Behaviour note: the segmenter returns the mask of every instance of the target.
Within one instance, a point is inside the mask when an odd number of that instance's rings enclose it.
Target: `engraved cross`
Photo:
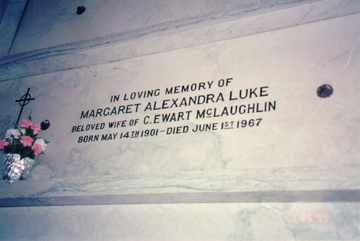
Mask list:
[[[35,98],[31,98],[31,95],[29,94],[30,88],[28,88],[27,93],[24,95],[18,100],[15,101],[20,103],[18,104],[21,106],[21,110],[20,112],[15,126],[17,126],[21,116],[24,106],[28,104],[31,100],[35,100]]]

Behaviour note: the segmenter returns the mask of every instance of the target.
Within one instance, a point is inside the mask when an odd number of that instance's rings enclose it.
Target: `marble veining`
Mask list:
[[[14,102],[16,94],[26,92],[28,87],[37,99],[26,107],[25,116],[31,112],[37,122],[51,118],[52,129],[43,133],[43,137],[53,141],[45,157],[40,157],[32,173],[31,179],[37,180],[79,177],[84,178],[97,177],[184,175],[195,173],[213,173],[223,177],[230,171],[241,173],[245,170],[312,167],[326,166],[335,169],[341,166],[349,167],[358,165],[357,154],[359,145],[357,117],[360,111],[356,107],[358,96],[356,91],[358,71],[357,64],[359,57],[359,14],[340,18],[198,46],[130,59],[123,61],[1,82],[1,104],[3,133],[12,126],[8,119],[17,118],[18,103]],[[179,125],[187,125],[193,130],[197,125],[215,122],[262,118],[264,124],[252,129],[202,132],[180,135],[167,135],[151,138],[103,141],[81,144],[81,138],[89,134],[119,134],[136,129],[129,126],[123,129],[83,132],[72,131],[74,127],[90,124],[129,119],[129,115],[81,119],[80,114],[84,111],[108,106],[140,103],[142,110],[130,116],[140,120],[138,129],[173,127]],[[212,89],[201,90],[173,97],[179,98],[207,94],[224,95],[228,100],[230,91],[235,93],[242,89],[265,87],[267,95],[262,98],[231,102],[227,101],[206,105],[157,111],[146,111],[145,104],[172,97],[164,95],[165,87],[202,82],[215,82]],[[276,101],[277,110],[258,113],[201,120],[194,117],[189,120],[147,126],[143,123],[145,118],[153,118],[155,114],[190,110],[194,112],[211,107],[221,108],[242,104],[260,103],[264,101]],[[156,89],[162,90],[160,96],[109,104],[110,95],[122,95],[137,91]],[[320,99],[316,94],[316,89],[324,83],[332,84],[336,90],[329,99]],[[231,86],[222,88],[215,85],[220,78],[232,78]]]
[[[35,50],[40,48],[44,48],[92,39],[101,38],[106,35],[107,40],[114,39],[115,36],[123,39],[130,39],[156,32],[161,32],[168,29],[187,27],[204,22],[232,18],[238,18],[256,11],[273,11],[283,8],[287,5],[293,5],[304,4],[315,1],[293,0],[285,0],[255,1],[249,0],[240,2],[228,0],[223,1],[211,0],[210,1],[198,0],[194,1],[184,0],[180,2],[172,0],[166,2],[157,0],[132,2],[133,1],[123,1],[105,0],[100,3],[93,0],[86,0],[81,3],[87,9],[83,15],[79,16],[75,14],[75,5],[73,1],[66,0],[59,3],[50,3],[47,1],[29,1],[24,17],[24,21],[20,26],[11,52],[14,54]],[[62,38],[61,35],[67,35],[67,38]],[[24,43],[25,39],[30,42]],[[95,29],[98,31],[90,31]]]
[[[92,195],[110,195],[172,193],[241,192],[257,192],[302,190],[306,191],[319,190],[360,190],[360,181],[358,177],[359,170],[359,166],[349,166],[347,167],[308,167],[298,168],[262,169],[245,170],[241,172],[223,172],[223,174],[198,172],[193,173],[165,175],[158,176],[154,175],[142,176],[109,176],[81,178],[65,178],[34,180],[25,180],[21,182],[17,182],[10,185],[5,182],[0,182],[1,191],[0,198],[54,197],[61,196]]]
[[[338,240],[360,240],[359,177],[360,133],[358,85],[360,56],[360,4],[357,0],[288,1],[232,1],[196,1],[193,9],[187,12],[188,1],[157,2],[147,10],[131,16],[132,11],[142,8],[134,2],[119,2],[127,16],[103,17],[108,22],[123,20],[122,24],[105,26],[95,37],[92,32],[46,42],[72,30],[64,27],[68,22],[75,29],[81,27],[74,17],[68,19],[67,10],[82,4],[87,5],[88,22],[101,18],[101,13],[119,10],[95,1],[65,1],[60,11],[54,11],[55,21],[35,32],[27,31],[25,22],[21,27],[10,56],[0,59],[0,135],[4,136],[6,129],[11,128],[20,108],[15,101],[29,89],[35,99],[24,109],[23,118],[31,112],[36,123],[49,118],[52,127],[40,135],[51,141],[45,156],[39,156],[29,178],[11,185],[0,180],[0,240]],[[204,123],[245,120],[263,118],[260,126],[244,129],[163,135],[147,139],[108,140],[91,143],[79,143],[79,137],[92,134],[112,134],[135,130],[135,127],[73,132],[77,126],[123,120],[140,119],[137,129],[188,126],[192,129]],[[134,114],[80,119],[81,111],[120,105],[140,103],[142,108],[148,102],[220,93],[228,100],[231,94],[251,89],[259,94],[261,86],[267,93],[262,96],[215,103],[151,111],[142,109]],[[276,110],[223,117],[191,118],[174,122],[145,125],[144,120],[157,114],[227,107],[266,102],[276,103]],[[203,83],[206,88],[187,93],[164,95],[164,88]],[[160,96],[123,101],[125,94],[159,88]],[[315,90],[326,82],[334,88],[333,96],[323,99],[318,97]],[[29,32],[32,39],[50,37],[26,46],[21,44]],[[220,88],[217,81],[230,78],[231,85]],[[109,99],[119,94],[123,100],[113,103]],[[29,1],[29,9],[33,9],[37,1]],[[38,19],[46,19],[51,10]],[[3,18],[0,33],[4,32]],[[99,8],[98,12],[91,10],[94,6]],[[178,12],[172,7],[180,5]],[[96,29],[104,23],[98,21]],[[63,28],[63,32],[53,32]]]
[[[358,223],[360,219],[358,203],[251,203],[203,204],[178,204],[118,205],[81,206],[51,207],[42,207],[4,208],[0,209],[0,216],[5,217],[13,216],[13,219],[0,219],[0,227],[3,227],[1,239],[7,240],[103,240],[236,240],[356,240],[360,238]],[[46,222],[39,222],[35,225],[27,220],[46,220]],[[31,237],[23,229],[31,229]],[[65,219],[67,222],[58,222]]]
[[[238,19],[229,17],[221,19],[217,22],[214,20],[209,21],[205,15],[204,19],[204,23],[199,25],[194,25],[189,24],[185,26],[179,31],[178,27],[164,26],[159,26],[155,25],[146,28],[145,32],[138,31],[111,35],[98,39],[86,40],[39,50],[34,50],[27,53],[16,54],[0,60],[0,80],[16,79],[22,77],[77,68],[92,65],[115,61],[182,48],[204,44],[227,39],[245,36],[309,23],[358,13],[360,10],[359,5],[356,1],[352,0],[343,1],[339,0],[328,0],[326,1],[301,1],[297,4],[305,3],[301,5],[276,5],[271,8],[275,12],[257,11],[249,15],[245,14],[242,18]],[[275,8],[277,7],[293,7],[287,9]]]

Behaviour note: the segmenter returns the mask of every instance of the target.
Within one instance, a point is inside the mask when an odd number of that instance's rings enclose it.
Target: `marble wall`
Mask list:
[[[212,240],[216,241],[221,240],[359,240],[359,225],[360,217],[358,211],[359,203],[313,203],[309,204],[289,203],[245,203],[223,204],[174,204],[152,205],[125,205],[46,207],[41,208],[35,207],[23,207],[12,209],[0,209],[1,217],[13,217],[9,219],[1,219],[2,235],[2,240]],[[307,217],[302,219],[302,214]]]
[[[190,1],[106,2],[88,1],[73,2],[28,1],[18,29],[0,63],[0,135],[4,136],[7,129],[12,128],[21,108],[16,100],[28,91],[34,99],[25,107],[21,117],[32,116],[35,123],[48,119],[52,125],[39,136],[51,141],[44,155],[38,156],[28,179],[10,184],[0,181],[0,240],[259,240],[359,239],[359,136],[358,82],[360,59],[360,3],[351,0],[242,2]],[[319,98],[318,87],[328,83],[333,89],[332,96]],[[80,5],[86,6],[85,12],[77,16],[75,8]],[[0,29],[4,29],[4,19],[13,1],[9,1]]]

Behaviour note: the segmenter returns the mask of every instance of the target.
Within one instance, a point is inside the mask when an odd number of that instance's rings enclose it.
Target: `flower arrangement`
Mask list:
[[[21,130],[15,126],[15,129],[10,129],[6,131],[5,139],[0,140],[0,150],[3,150],[5,154],[19,154],[22,159],[28,157],[32,159],[41,154],[43,154],[46,148],[49,141],[42,138],[37,137],[41,130],[46,130],[50,125],[48,121],[43,121],[40,126],[32,122],[30,115],[29,118],[25,120],[21,120],[20,126]]]

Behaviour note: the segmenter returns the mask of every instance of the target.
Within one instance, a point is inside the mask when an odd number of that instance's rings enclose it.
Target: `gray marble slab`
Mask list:
[[[186,18],[179,22],[170,22],[158,25],[149,26],[144,29],[135,29],[129,32],[122,32],[101,37],[45,48],[35,40],[31,42],[36,50],[15,54],[0,60],[0,81],[35,75],[60,71],[121,60],[183,48],[205,44],[218,41],[261,33],[330,19],[360,13],[359,3],[355,0],[338,0],[312,1],[270,1],[275,4],[270,6],[268,1],[259,4],[241,5],[232,12],[226,12],[216,13],[216,5],[215,3],[213,15],[200,15],[193,19]],[[62,32],[54,32],[53,38]],[[72,29],[72,24],[69,31],[77,31],[77,28]],[[64,23],[58,23],[64,27],[68,26]],[[73,8],[77,6],[66,5]],[[169,8],[173,7],[170,3]]]
[[[75,18],[66,20],[67,10],[82,4],[99,4],[94,1],[64,1],[63,11],[48,15],[44,11],[39,19],[48,19],[50,26],[55,15],[59,24],[52,29],[42,28],[41,32],[55,41],[50,43],[39,35],[28,36],[31,21],[24,21],[10,56],[0,59],[0,138],[12,127],[21,108],[16,101],[30,88],[30,93],[35,99],[24,108],[23,118],[31,113],[36,124],[48,118],[52,127],[39,135],[51,141],[44,157],[39,155],[28,179],[10,184],[0,180],[0,240],[360,240],[360,230],[359,102],[360,26],[360,4],[357,0],[291,1],[245,1],[241,6],[235,1],[224,6],[215,1],[201,2],[205,7],[195,6],[192,12],[173,11],[171,16],[164,17],[179,1],[166,2],[152,17],[145,14],[126,28],[98,29],[103,35],[96,38],[89,33],[56,40],[62,34],[77,30]],[[148,103],[173,103],[172,99],[223,94],[225,101],[157,110],[144,110]],[[139,111],[126,114],[89,117],[91,110],[139,104]],[[121,133],[148,129],[166,130],[152,137],[118,139]],[[183,112],[192,111],[188,119],[155,124],[157,115]],[[241,114],[214,117],[214,109],[223,110],[235,105],[250,109]],[[240,127],[197,132],[191,130],[202,124],[231,125],[231,120]],[[134,92],[159,89],[159,96],[124,101]],[[196,91],[165,95],[166,88],[188,86],[197,85]],[[333,87],[334,93],[328,98],[317,97],[317,88],[326,83]],[[276,101],[276,108],[262,112],[254,111],[250,107]],[[190,133],[166,135],[166,131],[177,126],[189,126]],[[230,100],[230,94],[253,90],[252,98]],[[86,125],[105,123],[105,129],[86,131]],[[125,120],[126,127],[111,129],[107,124]],[[115,140],[101,141],[102,134],[118,133]],[[101,140],[83,143],[84,137],[98,134]],[[196,118],[197,111],[206,109],[209,118]],[[219,87],[220,79],[232,81],[228,86]],[[116,11],[104,5],[97,13]],[[260,119],[260,125],[249,127],[250,120]],[[172,22],[178,13],[189,17]],[[130,119],[140,119],[136,126],[129,126]],[[30,9],[42,1],[28,1]],[[31,45],[22,45],[27,37],[32,37]],[[80,118],[82,112],[87,110],[89,118]],[[120,100],[112,103],[110,98],[118,95]],[[247,128],[241,128],[242,120],[247,120]],[[132,1],[127,9],[137,10]],[[98,18],[84,15],[89,22]],[[4,33],[4,25],[0,25],[0,33]],[[114,22],[125,16],[115,16]]]
[[[57,179],[53,195],[57,195],[56,186],[64,184],[71,193],[71,183],[81,186],[79,193],[91,186],[95,190],[105,190],[102,194],[110,194],[117,182],[124,182],[120,189],[115,186],[116,194],[141,186],[140,193],[166,192],[173,187],[177,190],[194,188],[198,190],[233,190],[232,180],[241,180],[244,175],[251,185],[240,185],[236,190],[269,188],[275,182],[275,190],[301,190],[305,184],[298,181],[305,177],[317,186],[314,190],[358,189],[358,157],[359,143],[357,79],[359,75],[359,33],[360,14],[344,17],[238,38],[111,63],[0,82],[2,135],[12,126],[21,108],[16,101],[30,88],[30,93],[36,99],[24,108],[23,118],[32,113],[34,122],[38,123],[45,119],[51,120],[51,128],[39,135],[51,141],[45,156],[39,156],[28,182],[44,182],[36,189],[39,194],[48,192]],[[334,92],[329,98],[318,98],[317,88],[325,83],[332,85]],[[141,132],[147,129],[157,131],[156,137],[126,138],[126,133]],[[156,97],[129,99],[133,92],[158,90]],[[187,101],[191,98],[206,98],[209,103],[178,106],[183,98]],[[182,93],[165,94],[167,89],[196,86],[196,90]],[[168,130],[179,127],[189,126],[189,133],[167,134]],[[217,130],[198,132],[192,131],[206,123]],[[110,122],[126,121],[126,126],[114,129],[109,127]],[[104,129],[86,131],[86,126],[103,123]],[[176,116],[175,120],[163,122],[163,115],[172,113]],[[214,183],[215,187],[201,182],[212,177],[219,178]],[[251,93],[244,100],[239,97],[240,91]],[[141,180],[150,180],[152,187],[147,189]],[[15,190],[4,197],[16,196],[20,193]],[[172,108],[168,108],[173,99],[179,102]],[[154,102],[165,109],[155,111]],[[88,141],[91,135],[100,137],[95,141]],[[130,124],[134,119],[139,119],[136,127]],[[220,128],[233,122],[233,128]],[[112,96],[119,96],[119,101],[113,102]],[[129,113],[118,111],[126,106]],[[211,114],[202,117],[198,114],[207,112]],[[237,114],[229,113],[236,106]],[[99,109],[104,116],[95,116]],[[246,121],[246,128],[241,128],[242,121]],[[228,80],[228,86],[221,87]],[[180,111],[185,117],[179,118]],[[295,175],[287,176],[288,171]],[[222,185],[224,179],[229,181]],[[256,122],[253,127],[250,121]]]
[[[63,206],[86,205],[117,205],[140,204],[163,204],[186,203],[288,203],[299,202],[303,203],[340,202],[360,202],[360,190],[314,190],[312,191],[275,191],[253,192],[213,192],[203,193],[199,192],[187,193],[167,193],[145,194],[104,195],[99,195],[95,196],[91,195],[69,196],[36,197],[0,198],[0,207],[24,207]]]
[[[265,13],[305,4],[317,2],[318,1],[290,0],[270,0],[263,2],[250,0],[240,1],[223,0],[220,5],[217,0],[199,0],[193,1],[187,0],[177,1],[173,0],[163,1],[128,1],[104,0],[100,2],[95,0],[84,0],[80,2],[65,0],[57,3],[44,0],[29,1],[12,48],[11,54],[15,54],[67,44],[107,37],[107,39],[127,35],[127,40],[156,32],[162,32],[170,29],[200,25],[209,25],[205,22],[218,22],[233,18],[248,16],[255,12]],[[82,15],[76,14],[78,6],[85,6],[85,11]]]
[[[359,224],[360,216],[358,203],[248,203],[190,204],[165,204],[77,206],[0,208],[0,216],[5,218],[0,218],[1,240],[195,240],[311,240],[359,240]]]
[[[4,0],[0,6],[2,8],[0,11],[0,50],[0,59],[8,56],[11,50],[18,28],[27,0],[7,0],[9,1]]]

